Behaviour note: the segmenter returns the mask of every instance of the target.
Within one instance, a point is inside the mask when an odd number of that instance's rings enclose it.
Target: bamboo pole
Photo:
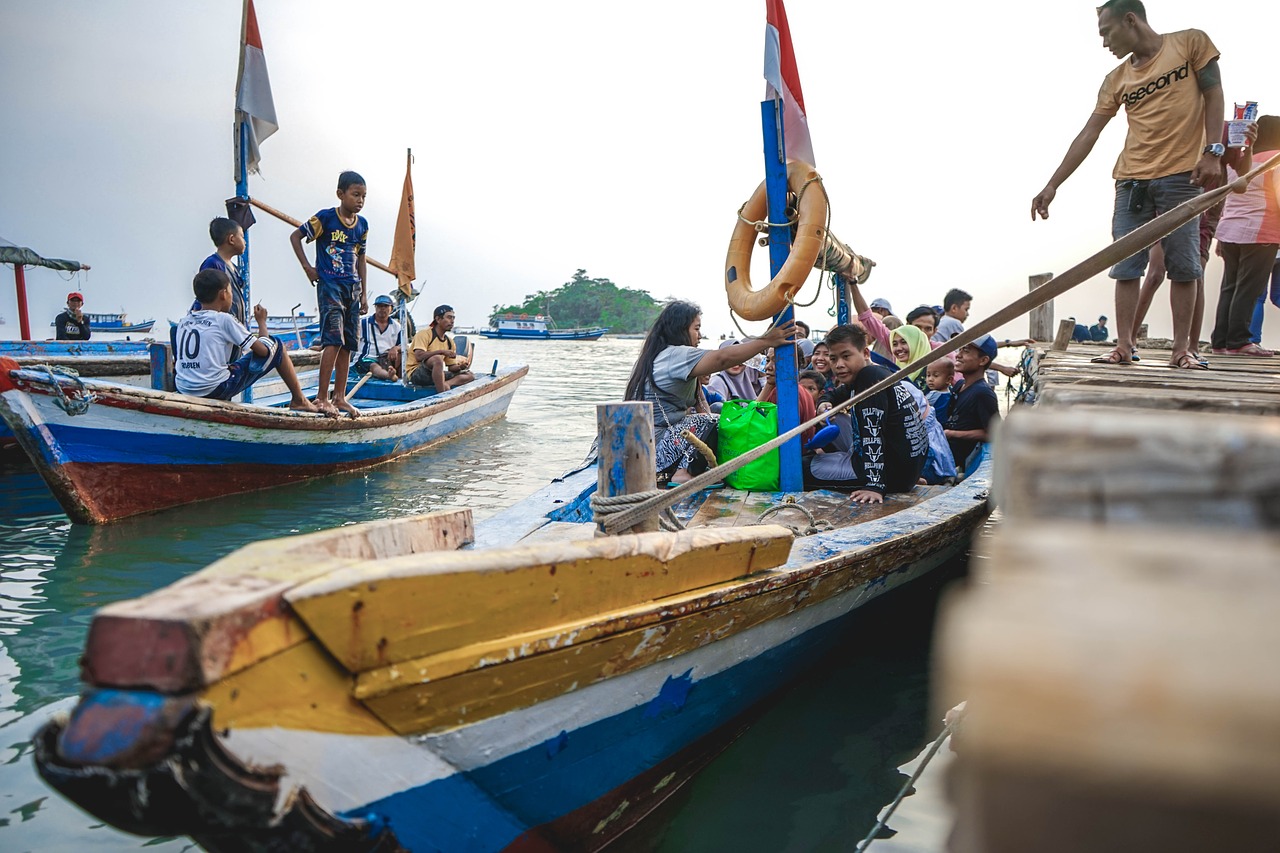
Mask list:
[[[274,208],[255,198],[250,197],[248,202],[253,206],[295,227],[301,227],[302,222],[279,210]],[[383,263],[365,256],[368,264],[393,276],[398,276],[390,267]]]

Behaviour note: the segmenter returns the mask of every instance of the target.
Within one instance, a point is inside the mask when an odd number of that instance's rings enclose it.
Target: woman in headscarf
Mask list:
[[[930,449],[921,477],[929,484],[939,484],[956,475],[954,458],[943,428],[925,397],[927,368],[920,368],[899,384],[910,392],[923,418],[929,438]],[[934,347],[921,329],[913,325],[905,325],[891,331],[890,340],[895,364],[901,369],[933,351]]]
[[[745,340],[710,351],[698,349],[701,338],[701,312],[698,305],[678,299],[666,305],[655,321],[646,338],[633,369],[626,391],[626,400],[651,402],[654,408],[656,464],[659,475],[677,484],[691,479],[706,464],[696,447],[680,435],[685,429],[705,443],[713,443],[717,418],[707,410],[699,379],[745,361],[793,338],[796,330],[794,323],[771,329],[763,337]]]
[[[754,366],[746,364],[734,364],[713,375],[707,385],[708,388],[717,393],[725,400],[737,399],[754,400],[763,386],[762,372]],[[737,340],[727,340],[720,344],[719,350],[738,344]]]
[[[920,358],[932,352],[933,348],[922,330],[913,325],[903,325],[890,332],[890,345],[894,362],[899,368],[903,368]],[[911,383],[923,391],[928,389],[925,380],[925,369],[923,367],[909,375]]]

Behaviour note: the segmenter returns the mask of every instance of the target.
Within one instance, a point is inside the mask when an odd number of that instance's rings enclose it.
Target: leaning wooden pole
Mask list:
[[[248,198],[249,203],[255,207],[295,227],[301,227],[301,221],[254,198]],[[398,277],[396,272],[385,264],[371,258],[366,258],[368,265]]]
[[[1029,337],[1038,342],[1047,342],[1053,340],[1054,312],[1052,300],[1037,306],[1030,311],[1029,316],[1030,332]],[[1041,273],[1029,277],[1029,290],[1033,292],[1053,278],[1053,273]]]
[[[652,491],[656,483],[656,467],[652,403],[631,401],[596,405],[599,442],[598,479],[597,495],[607,498]],[[608,533],[643,532],[660,530],[657,514],[653,514],[637,520],[629,530],[613,530]],[[605,533],[603,525],[597,524],[598,535]]]

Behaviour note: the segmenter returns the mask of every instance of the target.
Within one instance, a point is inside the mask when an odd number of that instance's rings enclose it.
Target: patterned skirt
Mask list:
[[[690,414],[670,427],[659,430],[655,439],[656,467],[659,474],[673,472],[678,469],[689,469],[695,465],[694,474],[706,469],[705,460],[698,448],[680,434],[686,430],[703,442],[715,448],[714,442],[718,419],[714,414]]]

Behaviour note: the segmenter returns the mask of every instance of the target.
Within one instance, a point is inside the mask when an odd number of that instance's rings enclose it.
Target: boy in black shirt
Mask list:
[[[963,381],[953,387],[953,398],[948,408],[944,430],[958,468],[968,471],[968,459],[979,443],[989,440],[991,421],[999,420],[997,396],[985,380],[984,373],[997,353],[997,344],[989,334],[957,350],[955,358],[956,371],[963,375]]]
[[[90,323],[81,310],[84,302],[82,294],[78,292],[70,292],[67,298],[67,310],[57,315],[54,322],[56,340],[89,340],[91,335]]]
[[[855,436],[849,452],[828,452],[803,459],[805,489],[829,489],[851,492],[852,500],[859,503],[882,503],[886,493],[910,491],[918,482],[928,453],[928,438],[923,418],[910,392],[899,383],[870,397],[854,407],[852,414]],[[826,338],[835,379],[840,384],[821,399],[837,406],[891,375],[893,371],[872,363],[866,332],[857,325],[841,325],[831,330]]]

